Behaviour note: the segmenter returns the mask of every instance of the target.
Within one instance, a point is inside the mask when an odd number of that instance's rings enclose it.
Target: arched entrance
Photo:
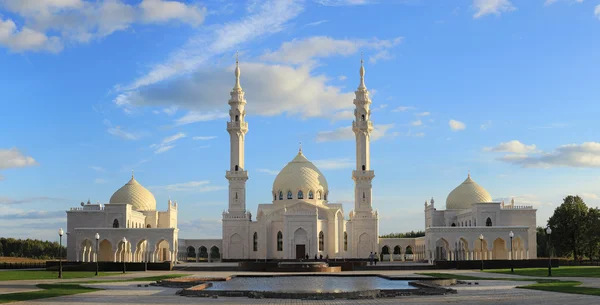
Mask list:
[[[292,249],[294,250],[294,256],[296,259],[300,259],[305,258],[305,257],[309,250],[307,246],[309,244],[308,241],[308,235],[307,231],[302,228],[298,228],[294,233],[294,238],[293,243],[294,245]]]
[[[220,260],[220,256],[221,256],[219,248],[215,246],[212,246],[210,250],[210,261]]]
[[[80,254],[81,255],[80,260],[83,262],[90,262],[94,261],[94,258],[92,242],[88,239],[86,239],[81,243],[81,247]]]
[[[196,251],[194,247],[193,246],[189,246],[187,249],[186,253],[187,253],[186,257],[186,261],[196,261]]]
[[[99,255],[98,261],[111,261],[111,262],[115,260],[114,253],[112,248],[112,244],[107,240],[106,239],[99,243]]]
[[[493,243],[492,253],[492,258],[495,259],[508,259],[508,251],[507,249],[505,240],[501,238],[496,238]]]
[[[198,257],[199,255],[199,260],[208,260],[208,251],[206,247],[205,246],[201,246],[199,249],[199,252]]]
[[[449,243],[443,238],[436,240],[436,245],[435,260],[450,260],[450,250]]]
[[[359,258],[368,258],[370,254],[373,250],[370,236],[366,233],[364,233],[359,236],[357,248],[357,254]]]
[[[230,237],[229,242],[229,258],[234,259],[239,259],[244,258],[244,249],[243,240],[241,236],[239,234],[235,233]]]

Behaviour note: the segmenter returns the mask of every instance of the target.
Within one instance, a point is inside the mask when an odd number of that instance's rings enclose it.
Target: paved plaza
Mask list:
[[[106,289],[97,292],[17,303],[14,304],[42,304],[47,305],[84,304],[95,305],[108,304],[112,305],[141,304],[396,304],[400,303],[421,304],[540,304],[548,305],[557,304],[600,304],[600,297],[519,289],[514,287],[518,285],[526,285],[534,282],[492,280],[478,281],[479,285],[458,285],[453,287],[459,293],[445,296],[414,296],[385,299],[353,300],[294,300],[235,298],[220,297],[217,299],[193,297],[185,297],[174,295],[178,289],[158,287],[137,287],[138,284],[148,284],[148,282],[116,282],[110,283],[110,280],[118,280],[167,274],[170,272],[145,272],[97,278],[108,282],[107,283],[85,284],[86,286]],[[0,293],[28,291],[35,289],[35,283],[54,283],[58,280],[38,280],[36,281],[22,281],[0,282]],[[345,274],[383,274],[391,276],[416,276],[413,271],[362,271],[360,272],[345,272]],[[511,277],[511,275],[481,273],[477,271],[461,271],[441,271],[443,272],[494,278]],[[237,272],[185,272],[194,276],[225,276],[249,273]],[[592,278],[560,278],[564,280],[575,280],[582,281],[584,286],[600,287],[600,279]],[[61,282],[80,282],[87,279],[61,280]]]

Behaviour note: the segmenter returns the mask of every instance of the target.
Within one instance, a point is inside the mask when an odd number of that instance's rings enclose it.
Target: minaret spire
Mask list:
[[[237,51],[236,53],[236,66],[235,71],[234,73],[236,78],[236,82],[234,87],[233,90],[238,91],[238,90],[242,90],[240,83],[240,76],[239,59],[239,55]]]
[[[134,171],[132,168],[132,179],[134,179]]]
[[[299,145],[299,153],[302,153],[302,144],[300,140]]]
[[[363,57],[363,53],[361,51],[361,64],[359,72],[360,74],[360,83],[358,89],[361,90],[366,90],[366,87],[364,81],[364,77],[365,73]]]

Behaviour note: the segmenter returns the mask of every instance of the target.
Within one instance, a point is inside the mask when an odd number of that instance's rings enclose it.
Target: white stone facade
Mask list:
[[[101,204],[81,203],[81,207],[70,208],[67,212],[67,259],[71,261],[91,262],[95,261],[130,262],[152,262],[175,261],[178,254],[177,203],[169,201],[166,211],[157,211],[152,209],[156,207],[155,197],[132,177],[130,181],[115,193],[108,204]],[[96,234],[100,236],[96,241]]]

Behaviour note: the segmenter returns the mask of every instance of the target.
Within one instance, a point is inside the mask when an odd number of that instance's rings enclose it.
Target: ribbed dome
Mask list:
[[[283,199],[287,199],[287,194],[290,190],[294,199],[297,199],[298,191],[302,190],[304,199],[308,199],[309,192],[312,191],[314,195],[314,199],[319,199],[316,192],[320,191],[322,195],[321,200],[328,192],[328,185],[324,176],[317,167],[304,156],[300,150],[297,156],[282,169],[274,180],[273,191],[279,197],[279,191],[283,192]]]
[[[473,203],[490,202],[492,201],[490,194],[482,187],[472,180],[469,174],[466,180],[452,191],[448,196],[446,202],[446,209],[469,209]]]
[[[152,211],[156,210],[156,202],[155,198],[150,191],[149,191],[136,181],[134,177],[132,176],[131,180],[118,190],[112,195],[109,201],[110,204],[117,203],[124,203],[131,204],[135,210],[142,211]]]

